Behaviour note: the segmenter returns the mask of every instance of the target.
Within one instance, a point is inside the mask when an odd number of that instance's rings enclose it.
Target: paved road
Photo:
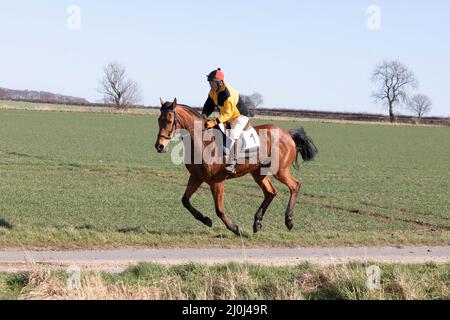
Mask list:
[[[349,262],[354,261],[366,261],[382,263],[417,263],[434,262],[439,263],[450,262],[450,246],[444,247],[366,247],[354,248],[350,247],[334,248],[270,248],[248,249],[136,249],[110,250],[80,251],[0,251],[0,271],[13,271],[26,270],[42,265],[62,268],[73,265],[80,266],[80,268],[99,270],[120,271],[130,265],[140,262],[153,262],[167,264],[199,263],[212,264],[231,262],[240,262],[255,263],[267,265],[294,265],[306,261],[323,265]]]

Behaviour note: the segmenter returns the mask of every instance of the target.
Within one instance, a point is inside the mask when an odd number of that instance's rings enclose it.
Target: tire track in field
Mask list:
[[[345,208],[340,206],[323,204],[319,204],[319,206],[330,209],[334,210],[343,211],[350,213],[371,217],[383,221],[398,221],[403,222],[410,223],[424,227],[430,228],[430,231],[435,231],[439,230],[444,231],[450,231],[450,227],[446,226],[442,226],[418,220],[409,219],[403,218],[398,218],[390,216],[386,216],[376,212],[358,209],[353,209]],[[399,208],[393,208],[376,205],[365,202],[360,202],[360,204],[378,208],[392,211],[396,211],[408,214],[425,215],[433,215],[430,213],[426,213],[409,211],[405,209]],[[317,196],[310,194],[303,194],[306,196],[312,198],[328,198],[325,196]],[[317,204],[318,203],[310,202],[309,203]],[[443,219],[450,220],[447,217]]]
[[[445,231],[450,231],[450,227],[437,225],[421,221],[401,218],[389,217],[372,211],[368,211],[357,209],[350,209],[332,205],[321,205],[321,206],[329,209],[341,211],[349,213],[357,214],[363,216],[375,218],[382,221],[397,221],[415,224],[416,225],[429,228],[431,232],[432,231],[438,231],[436,230]]]
[[[395,208],[384,206],[378,205],[380,204],[375,204],[367,202],[359,202],[362,204],[371,207],[388,210],[400,212],[409,214],[411,213],[416,215],[425,216],[432,216],[436,214],[430,212],[412,211],[408,211],[407,209],[401,208]],[[450,221],[450,217],[444,217],[440,215],[439,214],[439,218],[442,219]]]
[[[382,209],[399,212],[408,214],[412,214],[422,216],[430,216],[435,215],[435,213],[427,212],[415,211],[411,211],[407,209],[401,208],[397,208],[380,205],[381,204],[372,203],[365,201],[359,201],[358,203],[366,206],[371,207]],[[306,193],[302,195],[312,198],[316,198],[325,199],[327,198],[327,196],[321,195],[316,195]],[[439,218],[446,220],[450,220],[450,218],[448,217],[443,217],[439,214]]]
[[[313,201],[309,201],[305,199],[303,201],[306,203],[317,206],[323,208],[364,216],[374,218],[380,221],[396,221],[410,223],[423,227],[427,227],[431,231],[450,231],[450,227],[437,225],[418,220],[415,220],[403,218],[398,218],[390,216],[386,216],[382,214],[372,211],[368,211],[357,209],[352,209],[338,206],[319,203]],[[259,198],[263,199],[263,197],[254,195],[248,193],[244,195],[240,193],[231,191],[226,193],[241,197],[252,198]],[[326,199],[326,196],[319,196],[308,194],[301,194],[301,196],[305,196],[311,198],[321,198]],[[396,208],[387,208],[381,207],[379,208],[390,210],[397,211]],[[398,210],[404,213],[415,213],[400,209]],[[361,202],[362,205],[366,203]]]

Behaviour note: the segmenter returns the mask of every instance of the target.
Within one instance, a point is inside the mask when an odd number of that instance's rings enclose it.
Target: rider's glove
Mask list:
[[[218,123],[216,119],[212,120],[211,120],[205,123],[205,128],[208,129],[215,127]]]

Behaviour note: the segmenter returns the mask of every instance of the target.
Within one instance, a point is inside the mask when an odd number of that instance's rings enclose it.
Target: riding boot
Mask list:
[[[226,173],[235,174],[236,172],[235,168],[236,162],[236,160],[231,157],[229,158],[232,159],[228,161],[226,166],[225,169],[228,172]]]
[[[235,147],[235,143],[234,142],[231,148],[230,153],[229,155],[225,155],[224,158],[226,165],[225,169],[228,173],[233,174],[237,173],[236,172],[235,167],[236,163],[235,150],[234,145]]]

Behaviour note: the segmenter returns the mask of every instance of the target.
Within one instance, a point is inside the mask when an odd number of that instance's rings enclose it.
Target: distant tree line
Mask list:
[[[142,100],[142,92],[139,84],[128,76],[125,67],[117,62],[112,62],[103,67],[103,76],[99,83],[98,92],[103,95],[103,104],[91,103],[85,99],[40,91],[14,90],[0,88],[0,99],[36,102],[100,106],[112,106],[118,109],[124,109],[132,107],[137,107]],[[371,95],[376,102],[385,105],[388,111],[390,121],[395,122],[399,107],[404,106],[416,116],[419,122],[431,111],[433,103],[429,96],[413,92],[418,88],[419,84],[413,72],[405,65],[398,61],[384,61],[375,67],[371,77],[372,82],[377,86]],[[241,94],[241,98],[249,110],[250,116],[254,116],[257,109],[265,103],[262,94],[256,92],[250,95]]]
[[[0,88],[0,99],[5,100],[25,101],[36,102],[42,102],[64,104],[85,104],[90,103],[86,99],[47,92],[43,91],[23,90],[15,90],[3,88]]]

